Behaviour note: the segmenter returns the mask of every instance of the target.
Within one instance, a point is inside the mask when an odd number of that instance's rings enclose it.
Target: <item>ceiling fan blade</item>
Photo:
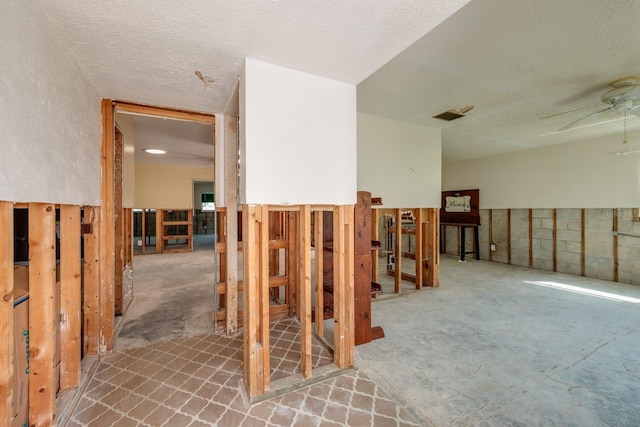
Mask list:
[[[614,108],[614,106],[609,106],[607,108],[595,111],[574,121],[563,127],[558,130],[559,132],[562,131],[568,130],[574,127],[579,123],[588,118],[594,115],[610,110]]]
[[[633,107],[628,111],[635,115],[639,117],[640,117],[640,105]]]
[[[590,107],[582,107],[575,109],[549,115],[539,118],[542,120],[570,113],[582,110]]]

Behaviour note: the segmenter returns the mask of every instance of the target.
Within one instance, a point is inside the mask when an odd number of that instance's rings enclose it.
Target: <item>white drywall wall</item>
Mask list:
[[[241,131],[240,135],[241,153],[241,203],[252,204],[355,204],[356,195],[356,86],[345,83],[285,68],[246,58],[241,80]]]
[[[640,149],[640,131],[628,134],[629,148],[621,144],[621,134],[502,155],[459,162],[443,164],[443,190],[480,189],[480,208],[581,208],[640,207],[640,154],[625,156],[615,156],[616,151]]]
[[[50,34],[46,23],[27,1],[10,1],[3,3],[0,15],[0,163],[0,200],[23,202],[50,202],[68,204],[99,205],[101,168],[100,159],[101,131],[100,99],[72,59]]]
[[[371,192],[373,197],[381,197],[385,208],[435,208],[440,207],[441,193],[441,133],[440,129],[417,125],[370,115],[358,113],[358,138],[357,181],[358,190]]]
[[[124,114],[116,113],[115,118],[116,123],[123,134],[123,163],[122,202],[124,208],[133,208],[135,197],[135,124],[132,116]]]
[[[200,168],[159,164],[136,163],[135,208],[184,209],[193,207],[193,181],[214,181],[214,167]]]

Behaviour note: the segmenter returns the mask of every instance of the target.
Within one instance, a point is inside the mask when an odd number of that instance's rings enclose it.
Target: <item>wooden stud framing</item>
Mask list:
[[[99,310],[100,318],[100,353],[110,352],[113,347],[114,322],[115,310],[114,304],[115,238],[115,212],[114,200],[115,196],[114,161],[114,111],[111,99],[102,99],[102,175],[101,212],[99,225],[100,231],[100,306]]]
[[[99,331],[100,273],[99,230],[98,225],[100,221],[100,207],[86,207],[84,210],[84,222],[93,224],[93,232],[84,234],[83,289],[83,325],[82,356],[97,355],[99,348]]]
[[[225,115],[224,120],[225,130],[224,153],[225,187],[225,200],[226,208],[225,223],[226,231],[225,242],[226,254],[224,258],[226,290],[225,300],[226,306],[226,335],[231,336],[236,334],[238,330],[238,262],[237,258],[238,246],[238,204],[237,200],[238,174],[238,138],[237,131],[238,121],[236,117]]]
[[[395,271],[394,280],[394,290],[396,294],[400,294],[402,290],[402,209],[398,208],[399,209],[395,209],[395,241],[394,250],[395,260],[394,273]]]
[[[156,215],[156,242],[155,253],[158,254],[163,252],[164,248],[163,217],[163,209],[156,209],[155,213]]]
[[[304,378],[311,378],[312,372],[312,330],[311,287],[311,213],[309,204],[300,207],[299,218],[299,230],[298,234],[299,240],[299,267],[298,271],[299,275],[299,294],[301,333],[301,372]]]
[[[81,348],[80,336],[81,332],[81,264],[80,255],[81,251],[80,244],[80,210],[79,206],[64,205],[60,207],[60,300],[60,388],[63,390],[79,386],[80,376]]]
[[[552,258],[553,271],[556,272],[557,270],[557,209],[553,208],[553,230],[552,234],[553,244],[553,251],[552,255],[553,259]]]
[[[511,237],[511,209],[507,209],[507,244],[508,260],[508,264],[511,264],[512,258]]]
[[[245,385],[250,397],[255,397],[268,391],[270,382],[269,375],[269,314],[268,261],[268,206],[260,206],[244,205],[243,210],[243,239],[245,243],[243,252],[244,288],[243,292],[244,310],[243,322],[244,334],[244,373]]]
[[[618,209],[614,207],[613,212],[613,280],[614,282],[618,282],[619,278],[619,268],[618,245]]]
[[[379,241],[379,220],[380,216],[379,209],[372,209],[371,216],[371,232],[372,240]],[[372,266],[372,281],[377,282],[379,278],[379,255],[377,250],[372,250],[371,256]]]
[[[123,208],[122,203],[122,185],[123,163],[123,134],[117,126],[115,128],[113,169],[114,189],[113,205],[114,219],[114,311],[115,315],[122,315],[124,306],[123,297],[124,269],[125,269],[124,252],[124,233],[125,229]]]
[[[13,306],[14,268],[13,264],[14,256],[14,236],[12,231],[14,227],[13,212],[13,203],[5,201],[0,201],[0,230],[4,230],[0,236],[0,406],[0,426],[10,426],[13,413],[13,397],[14,355],[14,310]]]
[[[440,235],[440,210],[437,208],[429,208],[427,211],[427,222],[426,233],[427,237],[424,244],[426,245],[425,250],[423,251],[428,259],[429,267],[427,271],[427,284],[432,287],[439,287],[439,279],[440,257],[439,247]]]
[[[491,245],[493,245],[493,209],[489,209],[489,238],[487,243],[489,246],[489,261],[493,261],[493,252],[491,249]]]
[[[323,229],[323,211],[316,211],[314,214],[314,233],[315,255],[315,324],[315,333],[322,338],[324,335],[324,308],[323,267],[323,237],[322,233]]]
[[[340,368],[352,366],[354,361],[354,233],[354,214],[353,206],[342,206],[334,207],[333,224],[334,233],[333,238],[334,253],[333,257],[334,279],[334,363]]]
[[[55,297],[57,292],[56,281],[56,268],[55,205],[42,203],[29,203],[29,260],[30,306],[34,308],[29,311],[29,337],[30,355],[29,368],[30,372],[29,395],[29,424],[39,426],[55,426],[55,407],[56,379],[54,375],[54,361],[56,353],[56,326],[59,316],[56,310]]]
[[[424,283],[423,272],[424,271],[423,266],[423,250],[424,246],[423,241],[424,237],[423,232],[424,231],[423,227],[424,223],[423,219],[424,209],[418,208],[414,209],[415,223],[415,279],[416,289],[421,289]]]
[[[530,208],[528,211],[528,216],[529,242],[529,268],[533,268],[533,209]]]
[[[297,229],[298,213],[294,211],[289,211],[287,214],[287,234],[289,242],[289,246],[287,250],[287,275],[290,279],[285,300],[286,304],[290,307],[290,316],[295,314],[299,316],[296,291],[297,290],[298,274],[298,244]]]
[[[585,229],[585,210],[583,207],[581,210],[581,267],[581,276],[585,276],[586,267],[585,264],[585,247],[586,243],[585,234],[586,234]]]

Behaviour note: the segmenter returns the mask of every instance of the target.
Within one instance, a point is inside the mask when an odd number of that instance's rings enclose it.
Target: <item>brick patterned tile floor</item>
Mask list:
[[[102,359],[67,423],[69,427],[90,426],[219,426],[223,427],[252,426],[260,427],[285,426],[418,426],[423,425],[412,412],[400,406],[360,371],[355,370],[252,405],[248,404],[242,381],[242,337],[229,338],[214,334],[155,343],[139,348],[116,352]],[[299,370],[299,326],[293,319],[273,323],[270,336],[272,380],[288,377]],[[332,356],[320,343],[313,341],[313,368],[332,364]]]

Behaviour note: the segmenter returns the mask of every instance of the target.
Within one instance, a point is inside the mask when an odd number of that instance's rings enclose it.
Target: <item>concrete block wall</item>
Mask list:
[[[640,285],[640,222],[632,222],[633,214],[632,209],[620,209],[618,212],[618,264],[618,281],[636,285]]]
[[[529,256],[529,209],[511,209],[511,264],[520,266],[529,267],[530,263]]]
[[[640,222],[633,221],[633,209],[577,209],[489,209],[480,210],[481,226],[479,230],[480,250],[480,259],[486,260],[576,275],[640,285]],[[456,227],[447,227],[445,254],[458,255],[458,232]],[[614,250],[614,217],[617,217],[617,256]],[[471,233],[467,233],[467,250],[471,251],[472,240]],[[531,215],[532,232],[529,236],[529,215]],[[529,244],[532,248],[532,260],[529,259]],[[490,251],[490,243],[495,244],[495,251]]]

